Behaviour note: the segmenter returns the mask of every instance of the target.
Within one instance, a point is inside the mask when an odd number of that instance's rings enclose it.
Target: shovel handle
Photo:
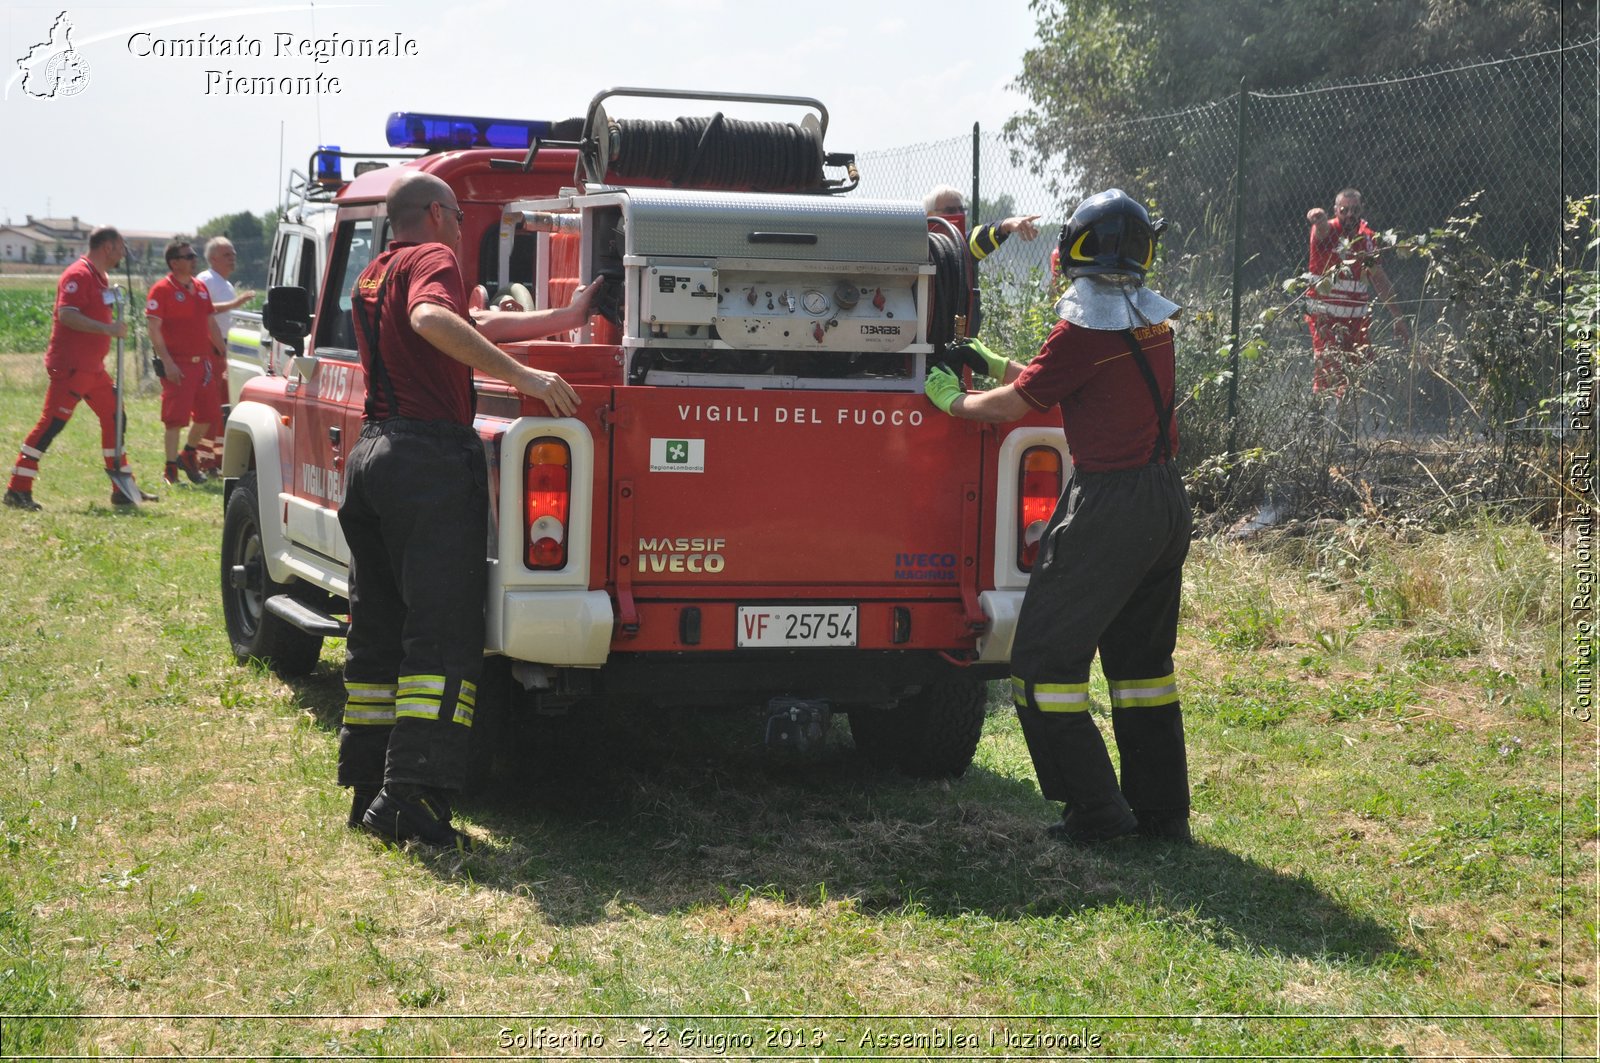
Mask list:
[[[125,450],[125,416],[123,390],[123,378],[124,356],[123,338],[119,328],[116,340],[116,378],[115,382],[116,400],[116,441],[114,449],[114,461],[117,471],[120,471]],[[114,303],[114,321],[120,325],[123,317],[122,308],[124,290],[121,285],[113,285]],[[114,472],[113,481],[117,480]]]

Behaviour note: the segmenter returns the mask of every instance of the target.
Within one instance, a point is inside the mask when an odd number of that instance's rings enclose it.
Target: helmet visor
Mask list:
[[[1147,226],[1129,223],[1131,219],[1118,215],[1112,215],[1095,221],[1081,232],[1068,248],[1067,261],[1063,266],[1090,265],[1147,270],[1153,262],[1155,247],[1155,235]]]

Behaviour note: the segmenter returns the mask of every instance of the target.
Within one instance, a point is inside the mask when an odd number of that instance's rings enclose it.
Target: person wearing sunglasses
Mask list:
[[[220,417],[220,405],[213,379],[215,356],[226,351],[225,341],[215,320],[209,291],[196,275],[197,255],[189,241],[175,240],[164,251],[169,273],[150,288],[146,310],[148,329],[162,383],[161,419],[165,429],[165,481],[171,484],[179,483],[180,473],[196,484],[204,481],[196,447]],[[180,454],[179,441],[186,426],[189,432]]]
[[[495,345],[577,329],[587,321],[597,285],[578,288],[567,308],[491,313],[474,323],[457,258],[466,214],[449,185],[434,175],[412,171],[397,178],[385,198],[392,239],[357,278],[350,293],[359,353],[367,377],[364,427],[347,460],[339,521],[350,551],[350,622],[345,665],[346,702],[340,734],[337,781],[353,791],[348,822],[393,843],[416,842],[438,848],[466,848],[472,839],[452,824],[451,795],[466,783],[468,741],[484,652],[487,583],[488,485],[484,446],[474,428],[474,369],[499,379],[547,405],[552,416],[573,416],[579,395],[559,375],[520,363]]]
[[[1371,357],[1369,330],[1372,318],[1373,290],[1394,320],[1395,335],[1402,344],[1410,344],[1409,324],[1396,306],[1394,289],[1380,263],[1380,249],[1376,234],[1362,217],[1362,192],[1348,187],[1336,195],[1333,218],[1320,206],[1307,211],[1306,219],[1311,224],[1308,279],[1312,284],[1306,295],[1306,321],[1311,335],[1314,359],[1313,390],[1342,396],[1352,381],[1351,374]]]
[[[997,223],[976,224],[967,235],[967,250],[974,262],[980,262],[994,252],[1014,234],[1026,242],[1034,240],[1040,232],[1037,224],[1040,214],[1010,216]],[[925,212],[931,217],[943,217],[964,223],[966,208],[962,192],[950,185],[938,185],[924,195]],[[975,291],[968,334],[976,336],[981,324],[981,303]]]

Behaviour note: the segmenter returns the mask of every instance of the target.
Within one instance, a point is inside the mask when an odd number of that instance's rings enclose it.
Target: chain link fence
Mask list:
[[[1288,92],[1242,92],[1170,114],[1072,131],[1058,156],[1037,157],[994,130],[859,157],[863,195],[918,198],[938,183],[966,189],[975,221],[1039,213],[1043,235],[1031,243],[1014,238],[983,263],[987,339],[1001,338],[1016,357],[1031,353],[1050,326],[1048,266],[1057,228],[1082,197],[1115,185],[1151,203],[1170,223],[1154,284],[1189,307],[1181,336],[1191,394],[1184,410],[1184,457],[1198,499],[1222,522],[1250,515],[1266,499],[1273,519],[1363,513],[1431,520],[1462,514],[1478,501],[1539,513],[1548,507],[1555,456],[1568,432],[1547,401],[1566,390],[1558,310],[1575,264],[1593,270],[1592,231],[1564,228],[1568,203],[1600,193],[1600,37],[1525,55]],[[1373,353],[1354,388],[1341,397],[1310,395],[1311,347],[1300,305],[1308,244],[1307,209],[1331,209],[1336,192],[1359,187],[1371,227],[1398,234],[1401,246],[1383,262],[1415,337],[1404,345],[1379,313],[1373,324]],[[1236,295],[1247,356],[1238,362],[1231,316]]]

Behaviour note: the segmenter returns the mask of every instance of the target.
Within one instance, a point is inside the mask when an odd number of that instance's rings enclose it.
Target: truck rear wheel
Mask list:
[[[268,571],[264,552],[256,474],[252,471],[241,478],[230,497],[225,511],[221,556],[221,590],[225,624],[234,654],[241,664],[253,658],[261,660],[282,677],[297,677],[311,673],[320,656],[323,637],[306,633],[266,611],[265,602],[274,595],[288,593],[289,587],[272,579]]]
[[[912,777],[931,779],[960,777],[972,761],[982,731],[987,697],[987,685],[979,680],[963,678],[932,683],[891,710],[856,707],[849,711],[851,734],[859,752],[874,767],[893,767]]]

